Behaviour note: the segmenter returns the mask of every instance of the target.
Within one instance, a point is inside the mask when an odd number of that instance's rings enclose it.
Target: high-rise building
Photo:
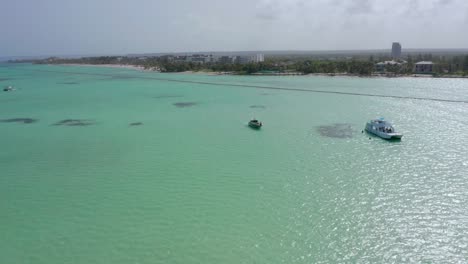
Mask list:
[[[256,54],[250,57],[250,61],[253,62],[257,63],[260,62],[264,62],[264,54]]]
[[[392,50],[391,54],[392,58],[397,59],[401,57],[401,44],[397,42],[394,42],[392,45]]]
[[[256,55],[246,56],[247,55],[239,56],[241,55],[235,56],[233,58],[233,63],[244,64],[251,63],[255,63],[264,62],[264,54],[254,54]]]

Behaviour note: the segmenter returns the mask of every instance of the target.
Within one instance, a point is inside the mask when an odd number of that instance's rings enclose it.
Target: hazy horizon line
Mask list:
[[[357,52],[369,53],[372,52],[390,52],[392,48],[374,48],[370,49],[337,49],[333,50],[327,49],[313,49],[309,50],[305,49],[289,49],[283,50],[279,49],[261,50],[224,50],[202,51],[178,51],[156,52],[150,52],[118,53],[99,53],[77,54],[59,54],[37,55],[0,55],[0,59],[29,58],[65,57],[86,57],[109,56],[129,56],[159,54],[157,55],[169,54],[196,54],[219,53],[225,53],[229,54],[236,53],[277,53],[284,52],[290,54],[294,54],[294,52],[303,53],[334,53]],[[468,48],[403,48],[402,53],[412,52],[444,51],[452,51],[468,52]]]

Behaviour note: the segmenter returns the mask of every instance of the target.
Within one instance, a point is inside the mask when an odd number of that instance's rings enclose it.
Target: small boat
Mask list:
[[[378,119],[375,119],[368,122],[367,123],[365,129],[368,132],[384,139],[401,139],[403,135],[401,133],[397,133],[391,123],[390,123],[386,121],[382,118]]]
[[[7,92],[10,91],[14,91],[15,89],[15,88],[11,86],[7,86],[5,87],[4,87],[3,91]]]
[[[262,127],[262,123],[259,121],[255,119],[253,119],[249,121],[248,125],[252,128],[258,129]]]

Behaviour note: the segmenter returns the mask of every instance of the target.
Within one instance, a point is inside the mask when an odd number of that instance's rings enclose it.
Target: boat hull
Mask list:
[[[398,140],[402,138],[403,136],[402,134],[398,133],[387,133],[380,131],[372,129],[372,125],[368,124],[367,123],[365,130],[369,133],[384,139],[391,140]]]
[[[253,123],[249,122],[248,126],[254,129],[260,129],[262,126],[261,122],[260,124],[256,123]]]

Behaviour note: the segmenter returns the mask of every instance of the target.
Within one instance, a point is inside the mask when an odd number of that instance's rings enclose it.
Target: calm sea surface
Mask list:
[[[312,77],[260,77],[146,73],[132,70],[65,66],[11,65],[0,65],[0,86],[14,85],[17,91],[0,93],[0,263],[84,264],[97,263],[368,263],[468,263],[468,102],[468,79]],[[382,116],[388,118],[404,136],[401,142],[389,142],[361,133],[366,120]],[[246,122],[254,116],[264,122],[264,127],[258,131],[247,128]]]

